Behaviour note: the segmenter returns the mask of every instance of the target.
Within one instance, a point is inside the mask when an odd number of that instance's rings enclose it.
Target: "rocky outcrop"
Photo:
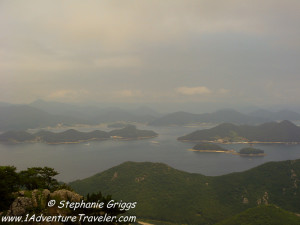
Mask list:
[[[24,197],[19,197],[15,199],[15,200],[10,207],[9,211],[8,209],[7,215],[11,215],[18,216],[25,215],[25,213],[33,208],[33,203],[31,199],[32,198]]]
[[[50,194],[50,199],[57,198],[57,197],[62,200],[66,200],[72,202],[78,202],[82,200],[80,199],[84,198],[80,195],[74,192],[68,190],[62,189],[60,190],[54,191],[54,192]]]
[[[268,198],[269,200],[268,192],[265,192],[263,196],[262,197],[262,198],[257,199],[257,205],[262,205],[260,204],[268,205]]]
[[[68,214],[67,210],[61,210],[56,207],[49,208],[47,205],[48,201],[53,199],[60,200],[58,201],[64,200],[72,202],[80,202],[83,197],[76,193],[65,189],[54,191],[52,194],[49,190],[45,189],[44,190],[22,191],[15,193],[16,197],[6,214],[12,216],[20,216],[24,215],[30,211],[31,212],[41,213],[41,212],[46,214],[50,213],[52,215],[64,214]]]

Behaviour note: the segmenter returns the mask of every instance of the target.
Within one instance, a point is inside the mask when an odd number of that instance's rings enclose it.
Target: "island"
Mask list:
[[[250,147],[247,147],[242,149],[236,154],[239,154],[241,156],[264,156],[266,155],[263,150]]]
[[[127,125],[124,129],[113,130],[108,132],[97,130],[89,132],[82,132],[72,129],[57,133],[48,131],[42,130],[33,134],[25,131],[11,131],[0,134],[0,142],[9,143],[37,143],[39,142],[49,144],[72,144],[93,141],[98,141],[111,139],[126,140],[136,140],[148,138],[152,138],[158,136],[158,134],[150,130],[138,130],[135,126],[131,125]]]
[[[271,143],[300,144],[300,127],[297,126],[289,121],[286,120],[281,122],[275,122],[265,123],[257,126],[243,125],[237,125],[229,123],[224,123],[210,129],[199,130],[178,138],[179,141],[192,142],[224,143],[222,144],[231,143]]]
[[[233,153],[236,151],[232,150],[228,150],[218,145],[210,143],[198,143],[200,144],[196,144],[192,149],[189,149],[189,151],[202,152],[208,152],[225,153]]]
[[[121,129],[110,131],[109,134],[112,138],[116,139],[125,140],[131,140],[144,139],[157,137],[159,135],[155,132],[150,130],[139,130],[133,125],[127,125],[127,126]]]

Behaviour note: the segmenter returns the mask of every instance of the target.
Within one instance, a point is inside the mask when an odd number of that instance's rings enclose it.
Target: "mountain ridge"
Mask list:
[[[183,172],[161,163],[139,162],[127,162],[85,179],[75,181],[70,183],[71,187],[76,191],[81,194],[93,193],[101,190],[104,194],[109,193],[124,201],[137,201],[139,207],[134,211],[139,217],[156,220],[168,221],[176,223],[197,224],[212,224],[223,220],[247,209],[266,204],[274,204],[286,210],[299,213],[300,211],[300,199],[299,190],[300,160],[289,160],[280,162],[270,162],[243,172],[232,173],[225,175],[212,177],[199,174]]]

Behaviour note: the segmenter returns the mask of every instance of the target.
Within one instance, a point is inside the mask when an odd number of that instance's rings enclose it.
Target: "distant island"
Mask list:
[[[38,142],[50,144],[63,144],[78,143],[92,141],[106,140],[111,138],[115,139],[124,140],[135,140],[148,138],[152,138],[158,136],[158,134],[152,131],[148,130],[138,130],[135,126],[131,125],[127,125],[125,128],[121,129],[115,130],[108,132],[97,130],[89,132],[82,132],[72,129],[67,130],[63,132],[57,133],[52,132],[43,130],[33,134],[25,131],[12,131],[6,132],[0,135],[0,142],[13,143],[34,143]]]
[[[110,131],[109,134],[111,137],[115,139],[130,140],[142,139],[151,138],[157,137],[159,135],[155,132],[150,130],[139,130],[133,125],[128,125],[124,127],[124,128],[116,130]]]
[[[241,149],[238,153],[240,156],[265,156],[265,154],[263,150],[249,147]]]
[[[222,147],[216,144],[208,143],[197,143],[192,149],[188,149],[189,151],[200,152],[205,152],[224,153],[228,153],[236,155],[245,156],[264,156],[266,155],[263,150],[250,147],[243,148],[238,152],[237,152],[234,150],[229,150]]]
[[[200,144],[196,144],[192,149],[188,149],[191,151],[202,152],[210,152],[225,153],[229,153],[236,152],[233,150],[228,150],[218,145],[210,143],[198,143]]]
[[[177,140],[181,141],[192,142],[200,142],[223,143],[293,143],[300,144],[300,128],[294,124],[286,120],[278,123],[276,122],[265,123],[259,126],[241,125],[240,126],[228,123],[224,123],[213,128],[209,129],[199,130],[178,138]]]

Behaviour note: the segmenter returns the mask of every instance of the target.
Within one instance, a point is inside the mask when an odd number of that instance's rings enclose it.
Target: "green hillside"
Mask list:
[[[293,212],[300,212],[300,198],[298,184],[299,183],[298,174],[300,174],[300,160],[294,161],[270,162],[250,170],[243,172],[214,177],[205,176],[198,174],[193,174],[177,170],[163,164],[146,162],[142,163],[127,162],[91,177],[83,180],[80,180],[70,183],[74,190],[84,195],[101,190],[105,194],[112,194],[116,199],[120,199],[124,201],[138,201],[138,206],[132,212],[141,218],[187,224],[213,224],[248,209],[264,204],[274,204]]]
[[[292,213],[282,209],[273,205],[265,205],[249,209],[239,214],[232,217],[221,222],[216,224],[217,225],[299,225],[300,223],[300,217]]]

